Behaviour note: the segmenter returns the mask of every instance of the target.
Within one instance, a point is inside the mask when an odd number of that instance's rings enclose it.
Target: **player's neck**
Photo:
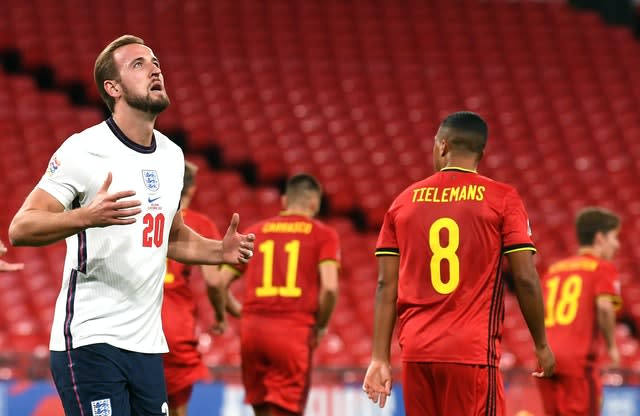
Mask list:
[[[288,208],[281,212],[282,217],[283,216],[302,216],[306,217],[311,218],[313,217],[313,213],[309,210],[302,209],[298,208]]]
[[[600,252],[596,247],[592,246],[580,246],[578,250],[578,255],[583,256],[588,256],[586,255],[592,256],[598,258],[602,258],[602,256]]]
[[[139,111],[129,107],[121,106],[118,111],[113,113],[113,119],[120,130],[132,141],[142,146],[148,147],[151,146],[153,135],[153,129],[157,115],[153,115]]]
[[[451,157],[447,162],[444,168],[460,168],[466,170],[477,171],[477,165],[478,167],[477,160],[464,157]]]

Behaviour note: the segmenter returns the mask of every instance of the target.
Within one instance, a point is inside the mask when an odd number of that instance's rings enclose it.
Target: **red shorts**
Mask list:
[[[205,365],[201,362],[195,365],[181,366],[168,364],[165,360],[164,369],[165,380],[168,396],[179,393],[186,388],[190,388],[196,381],[208,379],[209,375],[209,371]]]
[[[403,362],[403,369],[402,382],[406,416],[429,416],[452,415],[479,416],[505,416],[505,404],[503,383],[499,369],[495,367],[449,363],[433,363]]]
[[[189,385],[189,386],[183,389],[168,395],[168,403],[170,408],[173,409],[178,408],[188,403],[192,393],[193,385]]]
[[[602,401],[602,387],[600,379],[597,372],[593,369],[586,369],[582,375],[578,374],[573,375],[555,374],[552,378],[542,379],[538,379],[537,383],[543,402],[546,415],[561,416],[600,416]]]
[[[244,319],[241,325],[241,353],[242,377],[246,395],[245,401],[249,404],[256,405],[268,403],[274,404],[293,413],[302,413],[305,407],[309,392],[311,371],[311,357],[312,353],[311,342],[312,328],[304,327],[293,327],[277,328],[272,322]]]

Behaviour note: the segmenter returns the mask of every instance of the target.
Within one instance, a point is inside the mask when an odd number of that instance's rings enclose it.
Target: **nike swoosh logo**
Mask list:
[[[148,197],[148,202],[151,203],[152,203],[161,198],[162,197],[158,197],[154,198]]]

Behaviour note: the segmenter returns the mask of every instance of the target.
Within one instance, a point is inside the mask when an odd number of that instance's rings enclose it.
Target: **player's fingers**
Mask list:
[[[128,200],[126,201],[120,201],[113,204],[113,209],[117,210],[121,210],[133,208],[138,207],[142,204],[139,200]]]
[[[109,172],[99,191],[100,192],[104,192],[106,193],[112,182],[112,174],[113,173]]]
[[[129,217],[135,216],[141,212],[141,208],[131,208],[129,209],[117,209],[115,212],[115,218],[122,219]]]
[[[118,200],[136,195],[136,192],[132,190],[128,190],[124,191],[119,191],[112,194],[107,198],[113,200],[115,201],[119,201]],[[140,205],[140,201],[136,201],[139,203]]]
[[[132,224],[136,222],[136,219],[134,218],[115,218],[111,221],[110,225],[127,225]]]
[[[255,242],[255,234],[251,233],[245,236],[246,240],[247,241],[253,243],[254,240]]]
[[[391,390],[392,384],[391,380],[387,380],[384,382],[384,386],[385,392],[387,396],[391,394]]]
[[[233,213],[230,224],[228,228],[228,232],[235,234],[237,231],[237,230],[239,223],[239,214],[237,213]]]
[[[538,378],[543,378],[545,375],[544,371],[538,371],[536,372],[532,372],[531,376]]]
[[[383,393],[379,393],[379,399],[378,403],[380,408],[384,408],[387,399],[387,395]]]

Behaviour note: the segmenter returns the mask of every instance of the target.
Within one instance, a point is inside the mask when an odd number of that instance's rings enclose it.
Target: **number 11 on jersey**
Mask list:
[[[273,277],[275,245],[274,240],[266,240],[258,246],[259,250],[263,255],[263,271],[262,286],[256,288],[256,297],[270,297],[275,296],[288,297],[292,298],[301,296],[302,291],[300,287],[296,287],[298,260],[299,260],[300,244],[300,240],[292,240],[284,245],[284,250],[287,254],[287,266],[285,280],[285,286],[273,286]]]

